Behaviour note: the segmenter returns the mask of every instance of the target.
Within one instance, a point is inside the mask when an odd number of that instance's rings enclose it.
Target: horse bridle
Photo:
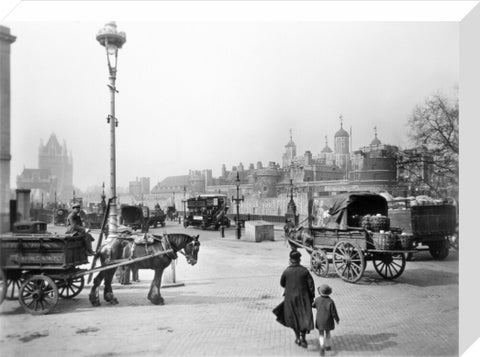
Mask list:
[[[196,262],[196,260],[193,256],[193,255],[186,253],[186,250],[187,246],[191,245],[193,246],[192,251],[193,252],[197,251],[198,252],[200,244],[197,239],[193,239],[191,242],[187,243],[183,249],[179,251],[182,255],[184,255],[188,263],[189,262],[190,264],[190,261]]]

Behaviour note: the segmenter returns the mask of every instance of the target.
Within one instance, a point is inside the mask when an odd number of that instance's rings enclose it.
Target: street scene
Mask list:
[[[475,196],[460,191],[460,21],[474,6],[450,13],[447,20],[384,21],[367,16],[361,21],[347,21],[341,16],[330,22],[319,16],[327,2],[312,2],[293,9],[290,1],[277,4],[152,1],[132,11],[126,2],[111,2],[129,14],[97,18],[106,10],[100,5],[71,4],[63,17],[45,15],[33,4],[21,3],[0,20],[0,349],[5,356],[399,356],[459,356],[473,341],[476,332],[461,328],[462,306],[460,252],[473,254],[464,212]]]
[[[88,299],[90,284],[77,296],[70,300],[60,299],[53,312],[47,315],[37,316],[26,314],[17,301],[5,301],[1,306],[2,329],[0,341],[4,355],[59,354],[82,356],[235,356],[317,356],[319,352],[318,330],[307,335],[308,348],[304,349],[294,343],[294,332],[276,322],[272,310],[282,299],[283,290],[280,285],[280,276],[288,264],[289,247],[285,243],[283,231],[275,228],[275,241],[251,242],[236,238],[234,229],[227,230],[223,239],[218,231],[204,231],[182,227],[176,223],[168,222],[165,228],[154,229],[151,233],[184,232],[200,235],[201,245],[196,266],[189,266],[183,256],[179,256],[176,265],[176,284],[172,284],[171,269],[165,272],[165,285],[162,290],[166,305],[156,306],[146,299],[153,274],[152,270],[139,270],[139,281],[129,285],[113,284],[113,290],[119,301],[118,305],[111,305],[102,300],[100,307],[92,307]],[[456,337],[458,321],[458,253],[453,250],[445,261],[434,261],[428,252],[417,253],[414,260],[408,262],[404,274],[394,281],[383,280],[368,263],[363,279],[355,284],[346,283],[333,272],[323,279],[313,274],[316,287],[327,282],[331,287],[341,321],[332,333],[332,356],[455,356],[459,346]],[[307,252],[301,249],[301,264],[308,267],[311,262]]]

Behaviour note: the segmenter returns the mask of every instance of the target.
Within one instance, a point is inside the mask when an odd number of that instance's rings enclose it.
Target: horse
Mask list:
[[[101,247],[99,254],[100,261],[102,266],[107,266],[115,260],[145,256],[152,253],[170,249],[174,252],[159,255],[130,265],[130,267],[135,267],[141,269],[151,269],[155,270],[154,278],[151,283],[150,289],[147,297],[154,305],[164,305],[164,300],[160,292],[160,288],[163,272],[177,256],[177,252],[184,254],[188,263],[193,266],[197,263],[200,245],[199,236],[192,236],[181,233],[165,234],[161,236],[154,235],[148,238],[146,234],[139,240],[135,240],[131,235],[127,233],[113,239]],[[115,272],[115,268],[99,272],[93,281],[93,285],[89,295],[89,299],[93,306],[100,306],[99,289],[100,284],[104,279],[104,300],[112,304],[118,304],[118,299],[114,296],[112,288],[112,282]]]

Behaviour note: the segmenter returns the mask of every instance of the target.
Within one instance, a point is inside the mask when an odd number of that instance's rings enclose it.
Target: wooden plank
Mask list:
[[[133,264],[142,261],[146,260],[165,254],[171,253],[174,251],[172,249],[156,252],[147,256],[131,259],[115,260],[116,263],[103,266],[92,269],[79,272],[72,275],[72,277],[77,277],[89,274],[93,274],[99,272],[116,268],[121,266],[125,266]]]

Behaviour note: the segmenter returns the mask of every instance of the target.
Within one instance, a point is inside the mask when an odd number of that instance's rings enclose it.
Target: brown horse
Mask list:
[[[153,304],[160,305],[164,305],[164,300],[161,295],[160,289],[163,272],[177,256],[177,252],[184,254],[189,264],[195,265],[198,259],[198,254],[200,246],[199,236],[192,236],[181,233],[175,233],[162,236],[154,236],[134,241],[133,237],[128,234],[113,239],[102,247],[100,251],[100,256],[101,265],[105,266],[113,261],[128,258],[137,258],[165,250],[173,249],[173,253],[159,255],[130,265],[139,269],[152,269],[156,271],[147,297]],[[93,285],[89,295],[89,299],[93,306],[100,306],[99,289],[100,284],[104,279],[104,300],[112,304],[117,304],[119,300],[113,295],[112,286],[112,282],[115,272],[115,268],[102,271],[97,275],[93,281]]]

